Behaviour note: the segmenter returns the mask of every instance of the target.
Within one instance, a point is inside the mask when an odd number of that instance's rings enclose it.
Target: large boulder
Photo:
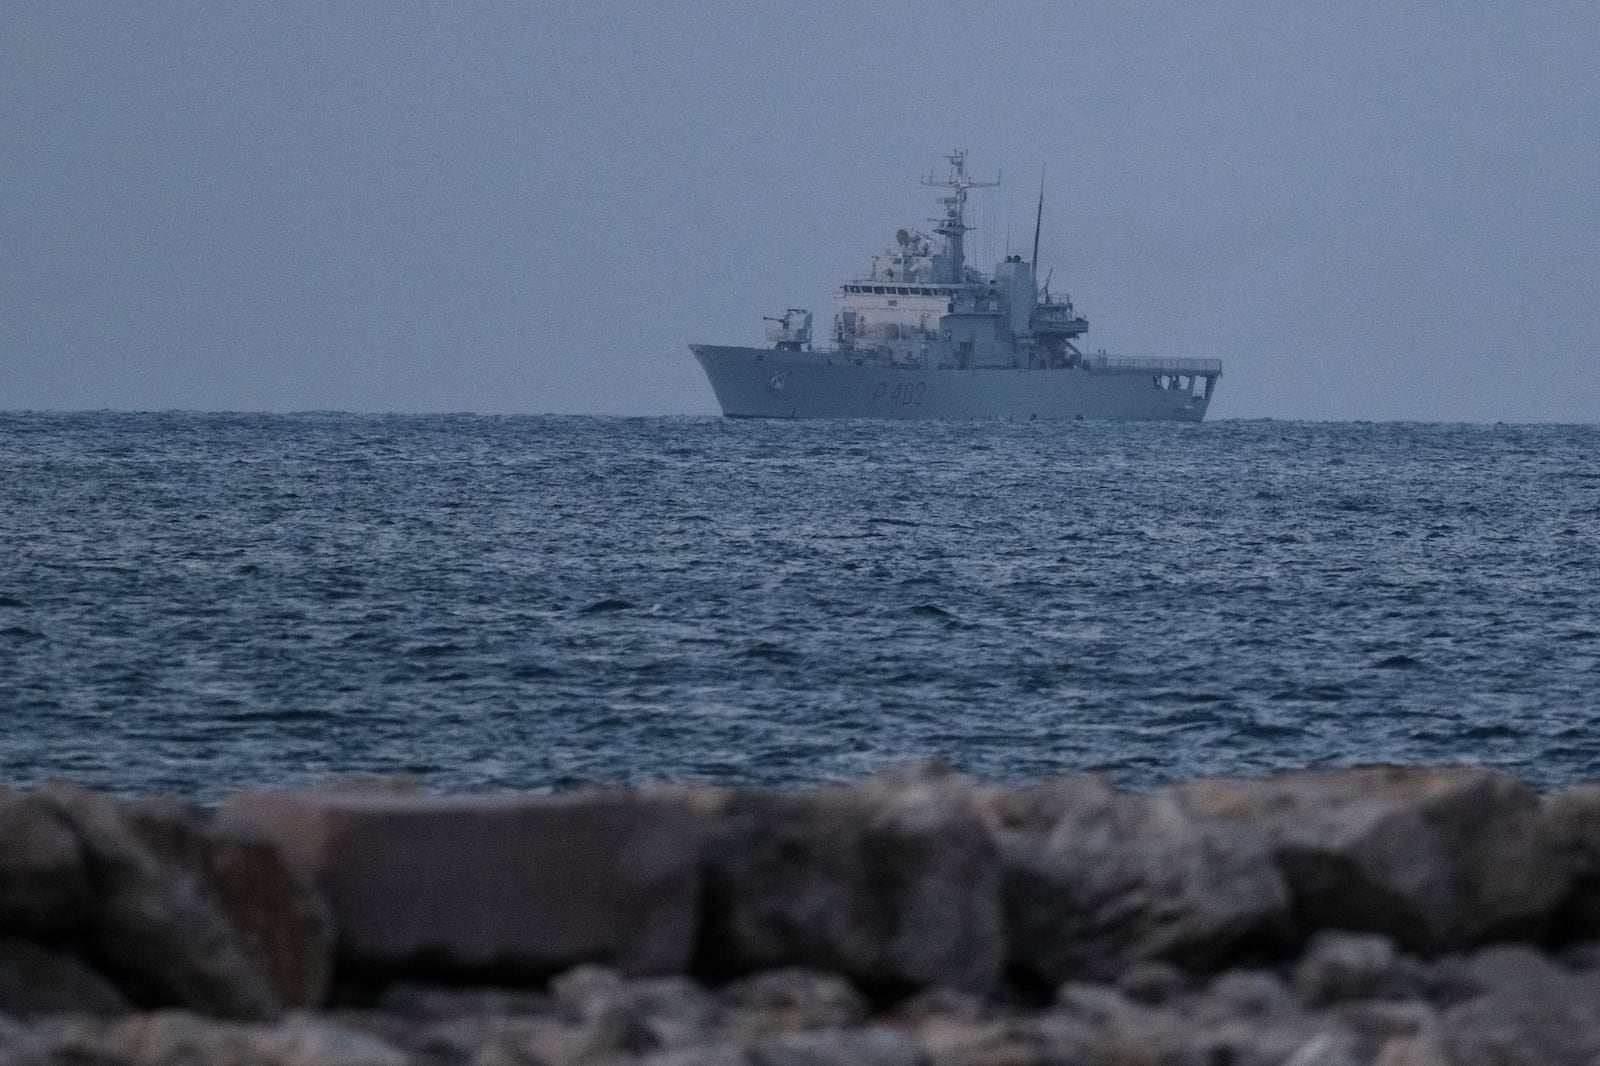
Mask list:
[[[243,942],[262,967],[278,1001],[287,1008],[321,1006],[332,980],[333,932],[327,908],[307,878],[291,868],[276,845],[248,827],[202,820],[192,809],[169,799],[139,800],[125,807],[125,814],[141,840],[169,868],[198,887],[229,918]]]
[[[43,798],[0,787],[0,932],[53,936],[73,933],[86,923],[94,893],[82,846],[70,825]]]
[[[1075,776],[1016,793],[991,793],[988,804],[1002,844],[1007,935],[1012,964],[1051,984],[1078,979],[1111,980],[1142,963],[1161,960],[1192,968],[1209,968],[1247,949],[1277,944],[1289,935],[1291,896],[1262,838],[1248,827],[1197,813],[1179,794],[1117,795],[1100,778]]]
[[[724,976],[775,967],[808,966],[841,973],[870,988],[894,991],[938,984],[981,992],[999,978],[1005,952],[997,850],[971,786],[949,775],[887,775],[855,786],[823,788],[797,794],[742,792],[728,796],[708,859],[701,965],[707,972]]]
[[[1557,916],[1553,933],[1561,940],[1600,940],[1600,785],[1584,784],[1556,792],[1542,798],[1540,816],[1541,836],[1551,850],[1558,868],[1565,869],[1572,879],[1570,892]]]
[[[1600,973],[1568,971],[1525,945],[1501,945],[1481,950],[1464,960],[1464,968],[1482,992],[1444,1010],[1436,1039],[1445,1053],[1444,1062],[1466,1066],[1497,1066],[1509,1063],[1538,1063],[1542,1066],[1591,1066],[1600,1059]]]
[[[114,1014],[128,1011],[132,1007],[110,982],[72,954],[24,939],[0,936],[0,1013],[20,1017],[59,1013]]]
[[[47,785],[33,792],[72,833],[78,843],[91,891],[73,938],[86,959],[138,1006],[183,1006],[209,1014],[247,1019],[271,1017],[281,1010],[264,963],[228,915],[204,877],[188,864],[167,862],[149,846],[121,808],[108,797],[69,786]]]
[[[1382,933],[1408,949],[1429,954],[1457,950],[1497,939],[1540,934],[1569,890],[1570,873],[1554,856],[1541,829],[1539,800],[1522,782],[1498,773],[1472,768],[1374,767],[1291,773],[1256,782],[1198,782],[1175,789],[1193,808],[1244,825],[1264,836],[1293,893],[1297,917],[1305,930],[1338,929]]]
[[[694,944],[703,822],[692,793],[592,791],[559,796],[446,796],[371,790],[236,794],[226,799],[218,819],[230,831],[246,826],[272,840],[321,891],[333,913],[340,956],[353,967],[385,976],[409,971],[542,976],[585,962],[602,963],[629,974],[678,972],[686,968]]]

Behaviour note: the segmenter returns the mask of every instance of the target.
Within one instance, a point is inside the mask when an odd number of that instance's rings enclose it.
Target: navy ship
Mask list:
[[[1043,198],[1041,191],[1031,262],[1010,254],[988,275],[965,264],[965,209],[969,190],[999,184],[972,180],[966,171],[966,152],[950,153],[947,177],[924,176],[922,184],[944,189],[932,235],[900,228],[891,247],[873,258],[869,274],[840,286],[830,343],[814,346],[812,312],[798,307],[768,318],[767,348],[695,344],[688,346],[704,369],[724,414],[729,417],[1068,420],[1202,420],[1221,372],[1220,360],[1128,357],[1081,351],[1078,342],[1090,325],[1065,294],[1051,295],[1048,275],[1042,289],[1035,276]]]

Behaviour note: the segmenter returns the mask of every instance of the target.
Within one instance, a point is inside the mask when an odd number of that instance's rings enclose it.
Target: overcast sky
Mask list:
[[[906,225],[926,227],[933,194],[916,183],[951,147],[967,148],[979,177],[1003,175],[999,191],[973,194],[975,262],[1028,249],[1041,166],[1047,197],[1041,264],[1091,321],[1088,346],[1129,354],[1222,358],[1225,367],[1212,417],[1600,422],[1600,1],[1403,2],[775,3],[85,3],[19,0],[0,6],[0,409],[350,410],[702,415],[717,410],[688,342],[761,343],[761,314],[807,305],[831,322],[833,290]]]

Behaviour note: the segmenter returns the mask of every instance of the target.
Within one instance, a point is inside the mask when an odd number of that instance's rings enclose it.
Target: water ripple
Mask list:
[[[1592,701],[1600,646],[1593,605],[1600,602],[1599,428],[1210,422],[1206,425],[747,423],[715,419],[0,414],[0,781],[66,778],[125,791],[168,790],[207,801],[236,786],[289,784],[347,772],[413,772],[440,789],[551,788],[583,783],[700,780],[777,785],[855,778],[894,760],[936,753],[979,778],[1014,782],[1092,768],[1136,788],[1189,778],[1390,760],[1497,765],[1547,787],[1600,778]]]

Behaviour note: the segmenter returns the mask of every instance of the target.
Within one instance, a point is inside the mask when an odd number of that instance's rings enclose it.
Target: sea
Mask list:
[[[0,413],[0,783],[20,787],[58,779],[124,794],[168,793],[205,805],[236,789],[290,787],[350,776],[405,775],[436,791],[548,790],[682,781],[782,788],[851,780],[930,758],[982,782],[1021,784],[1087,771],[1135,791],[1200,777],[1256,777],[1290,769],[1384,763],[1493,766],[1547,790],[1600,779],[1600,426],[1215,421],[1197,424],[793,422],[674,418],[98,413]]]

